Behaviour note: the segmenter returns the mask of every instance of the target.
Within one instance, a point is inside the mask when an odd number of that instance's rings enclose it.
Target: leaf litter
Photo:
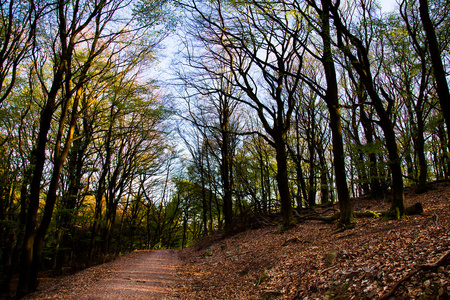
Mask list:
[[[233,236],[223,237],[218,233],[204,239],[195,245],[182,251],[181,255],[184,262],[178,271],[185,284],[179,287],[180,298],[187,299],[364,299],[381,299],[391,291],[390,299],[450,299],[450,269],[448,256],[435,267],[420,269],[421,265],[435,263],[450,251],[450,182],[433,183],[431,190],[423,194],[415,194],[413,189],[408,189],[406,195],[407,206],[421,202],[425,212],[399,221],[386,221],[379,218],[358,218],[355,228],[335,234],[335,225],[316,221],[306,221],[298,224],[290,230],[280,233],[276,225],[243,231]],[[354,210],[382,211],[389,208],[388,199],[368,200],[354,201]],[[394,287],[412,271],[416,273]]]

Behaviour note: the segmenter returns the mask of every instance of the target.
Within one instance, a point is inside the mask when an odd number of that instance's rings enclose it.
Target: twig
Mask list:
[[[439,219],[437,214],[435,213],[437,212],[434,212],[436,227],[440,228],[439,227],[438,219]]]
[[[326,272],[335,268],[339,265],[337,264],[334,265],[319,272],[319,275],[321,275]]]
[[[341,239],[346,238],[352,236],[356,234],[356,232],[351,232],[351,233],[344,235],[338,237],[338,239]]]
[[[388,292],[380,296],[379,300],[385,300],[389,298],[394,294],[397,289],[401,284],[402,283],[410,278],[417,273],[420,269],[421,268],[416,268],[409,272],[407,275],[403,277],[399,280],[396,283]]]
[[[440,257],[436,262],[428,264],[423,264],[418,266],[414,269],[410,271],[410,272],[395,283],[395,284],[389,291],[382,295],[380,297],[378,300],[385,300],[393,296],[393,295],[402,283],[410,278],[421,270],[428,270],[439,266],[443,264],[446,260],[450,258],[450,250],[449,250]]]

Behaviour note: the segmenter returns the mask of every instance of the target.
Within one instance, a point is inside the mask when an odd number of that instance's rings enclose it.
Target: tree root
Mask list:
[[[340,216],[340,212],[338,211],[330,216],[325,216],[315,211],[311,213],[304,215],[299,214],[298,212],[294,210],[294,214],[298,221],[315,220],[321,221],[327,223],[333,223],[338,220],[339,220]],[[388,215],[389,211],[355,211],[354,213],[357,218],[378,217],[384,217]],[[421,203],[416,203],[416,204],[406,207],[405,212],[406,215],[414,215],[423,213],[423,207]]]
[[[418,266],[400,279],[385,293],[383,295],[382,294],[378,300],[384,300],[388,299],[393,296],[396,291],[398,288],[402,283],[410,278],[421,270],[429,270],[437,267],[443,264],[446,260],[450,258],[450,250],[449,250],[440,257],[436,262],[428,264],[423,264]]]

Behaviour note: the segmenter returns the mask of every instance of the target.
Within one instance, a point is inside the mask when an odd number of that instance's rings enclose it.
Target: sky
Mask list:
[[[392,11],[396,4],[395,0],[379,0],[380,3],[384,12],[388,12]]]
[[[167,70],[171,65],[173,68],[173,63],[172,59],[176,56],[177,47],[175,45],[177,42],[177,37],[171,37],[163,42],[163,48],[157,56],[157,63],[154,67],[152,73],[154,78],[158,78],[161,80],[166,80],[174,76],[168,74]],[[381,4],[382,10],[385,13],[391,12],[397,5],[395,2],[399,0],[377,0]]]

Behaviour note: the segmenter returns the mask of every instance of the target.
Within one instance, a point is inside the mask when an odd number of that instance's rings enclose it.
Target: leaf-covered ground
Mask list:
[[[225,238],[217,234],[209,237],[190,248],[183,250],[182,257],[184,264],[178,271],[186,283],[179,287],[177,294],[182,299],[379,299],[394,288],[395,284],[418,269],[416,273],[405,280],[396,289],[391,299],[450,299],[450,259],[441,260],[442,256],[450,251],[450,182],[433,183],[432,190],[418,196],[411,190],[406,193],[407,206],[421,201],[425,213],[399,221],[385,221],[379,218],[358,218],[356,228],[335,234],[335,226],[317,221],[306,221],[283,233],[279,233],[276,225],[250,230]],[[389,204],[384,199],[378,200],[359,200],[354,203],[355,210],[379,211],[389,209]],[[436,266],[422,267],[437,262]]]

